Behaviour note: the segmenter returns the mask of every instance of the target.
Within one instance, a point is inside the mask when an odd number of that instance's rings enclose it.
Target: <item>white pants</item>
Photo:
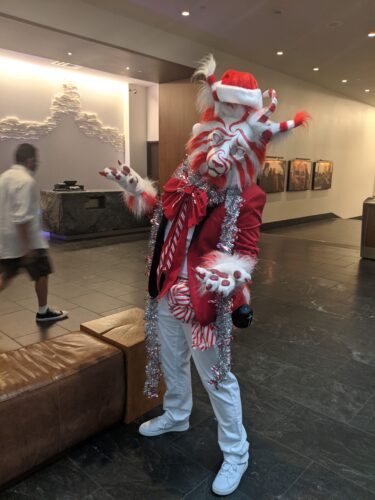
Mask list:
[[[242,463],[247,461],[249,456],[248,452],[249,446],[245,429],[242,424],[242,410],[239,386],[235,376],[230,371],[226,380],[220,386],[218,390],[208,382],[212,377],[211,367],[217,362],[217,355],[214,347],[204,351],[197,349],[192,349],[192,326],[176,319],[169,310],[168,302],[165,296],[159,303],[158,307],[162,369],[167,389],[164,396],[163,407],[166,414],[172,421],[182,423],[188,421],[192,408],[192,394],[190,364],[190,358],[192,357],[204,387],[208,393],[214,413],[218,422],[218,442],[226,460],[232,463]]]

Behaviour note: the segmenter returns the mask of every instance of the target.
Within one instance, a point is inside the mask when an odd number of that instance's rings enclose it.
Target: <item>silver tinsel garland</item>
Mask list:
[[[159,388],[159,384],[161,376],[160,359],[160,347],[158,337],[158,300],[148,295],[146,300],[145,313],[145,340],[147,360],[146,369],[146,379],[144,389],[144,393],[147,398],[154,398],[158,397]],[[159,202],[154,211],[151,221],[151,229],[148,247],[148,255],[146,259],[147,273],[149,276],[151,268],[152,260],[155,247],[156,239],[163,213],[161,202]]]
[[[232,332],[231,303],[232,301],[231,296],[225,297],[221,295],[217,295],[216,310],[217,314],[215,324],[215,333],[216,339],[215,348],[217,352],[218,362],[210,368],[213,372],[213,378],[209,382],[218,389],[221,382],[225,380],[231,367],[231,348]],[[239,216],[242,200],[241,191],[237,188],[231,188],[226,191],[225,206],[225,215],[221,229],[220,241],[217,246],[217,250],[230,255],[233,253],[234,244],[237,232],[237,220]]]
[[[157,298],[147,297],[145,311],[145,339],[147,359],[146,370],[146,379],[144,389],[144,393],[147,398],[157,398],[159,394],[159,384],[161,376],[160,359],[160,347],[158,337],[158,302]]]

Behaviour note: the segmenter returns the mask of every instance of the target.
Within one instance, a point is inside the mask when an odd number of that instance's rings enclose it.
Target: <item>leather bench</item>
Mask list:
[[[0,355],[0,486],[58,454],[67,448],[123,418],[125,399],[125,382],[123,353],[112,345],[100,341],[91,336],[76,332]]]
[[[80,325],[81,330],[94,336],[119,348],[124,352],[125,358],[126,382],[126,393],[125,414],[124,419],[125,423],[129,423],[162,403],[162,396],[164,392],[164,386],[161,382],[160,393],[160,397],[153,399],[148,399],[144,396],[143,391],[145,380],[145,369],[146,361],[144,327],[144,311],[140,308],[131,308],[119,313],[86,322]]]

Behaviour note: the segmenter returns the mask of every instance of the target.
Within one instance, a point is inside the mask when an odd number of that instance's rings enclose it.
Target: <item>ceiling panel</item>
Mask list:
[[[375,38],[368,38],[367,33],[375,30],[375,0],[84,0],[89,4],[121,14],[209,45],[214,50],[219,49],[248,60],[319,85],[371,105],[375,105]],[[186,9],[190,11],[190,17],[181,17],[181,11]],[[282,57],[275,55],[279,49],[285,52]],[[345,85],[340,82],[345,78],[349,81]],[[368,94],[364,92],[365,87],[372,90]],[[319,72],[312,71],[315,66],[320,68]]]

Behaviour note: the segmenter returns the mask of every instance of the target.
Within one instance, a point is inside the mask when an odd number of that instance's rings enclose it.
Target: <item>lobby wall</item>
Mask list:
[[[148,87],[146,87],[139,85],[130,84],[129,101],[129,128],[130,150],[130,160],[128,164],[137,171],[140,175],[145,176],[147,175],[147,126],[148,105],[147,101],[148,97]]]
[[[125,133],[125,150],[105,142],[98,137],[100,132],[88,137],[79,128],[73,114],[68,113],[62,117],[57,126],[46,135],[41,135],[36,139],[8,139],[0,141],[0,173],[14,163],[14,151],[20,142],[30,142],[38,148],[40,164],[36,177],[39,189],[52,189],[55,183],[68,179],[75,179],[89,189],[105,188],[117,189],[116,185],[110,186],[107,180],[98,175],[98,171],[106,166],[115,165],[118,157],[123,161],[130,151],[128,132],[129,111],[128,106],[128,86],[125,82],[114,81],[101,75],[89,75],[81,71],[75,76],[66,71],[32,63],[27,60],[8,60],[0,58],[0,120],[10,116],[22,121],[43,122],[51,113],[52,100],[63,91],[63,84],[72,83],[78,91],[83,112],[95,113],[102,126],[116,128],[120,135]],[[63,105],[67,108],[74,107],[74,101]]]
[[[334,164],[333,185],[332,190],[316,192],[310,191],[269,195],[264,217],[267,222],[331,212],[345,218],[361,215],[363,199],[373,194],[375,169],[375,142],[372,137],[375,124],[375,108],[347,98],[342,95],[238,58],[221,51],[214,51],[218,63],[217,74],[230,67],[253,72],[257,78],[261,88],[265,89],[271,86],[278,91],[280,105],[274,116],[275,120],[291,118],[296,110],[305,109],[313,116],[309,128],[295,130],[286,140],[273,145],[267,152],[271,155],[281,155],[288,159],[301,157],[332,160]],[[98,2],[67,0],[63,2],[52,2],[45,0],[30,0],[26,3],[21,0],[1,0],[1,11],[18,17],[104,42],[109,43],[142,53],[190,66],[213,48],[125,17],[119,13],[111,13],[95,6]]]

